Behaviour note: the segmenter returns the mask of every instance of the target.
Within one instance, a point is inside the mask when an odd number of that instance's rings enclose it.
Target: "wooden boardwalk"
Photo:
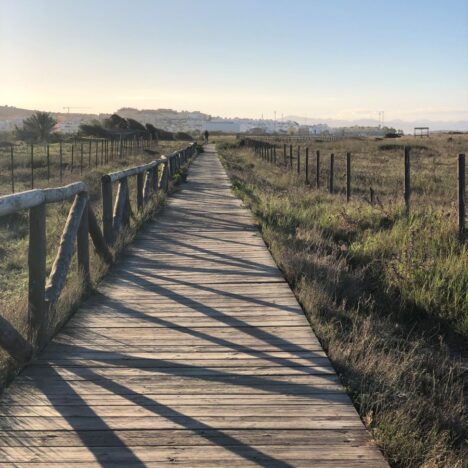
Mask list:
[[[380,452],[375,448],[295,298],[269,254],[249,213],[231,193],[229,181],[212,147],[192,164],[188,184],[170,199],[169,206],[143,230],[123,260],[113,268],[96,295],[86,302],[34,364],[28,367],[7,390],[0,401],[0,466],[43,465],[160,466],[177,464],[187,466],[363,466],[386,466]]]

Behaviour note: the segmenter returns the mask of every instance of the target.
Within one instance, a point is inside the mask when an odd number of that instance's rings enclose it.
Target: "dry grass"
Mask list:
[[[456,240],[456,222],[441,209],[421,205],[409,219],[404,217],[401,202],[389,193],[380,206],[372,206],[359,196],[347,206],[342,196],[311,189],[283,167],[274,167],[258,159],[248,150],[222,143],[218,147],[237,193],[252,210],[258,221],[264,238],[307,314],[311,324],[340,375],[363,419],[393,466],[442,466],[461,467],[464,462],[464,404],[461,354],[467,338],[468,250]],[[361,167],[371,173],[373,151],[367,151],[369,162]],[[391,186],[382,181],[383,189]],[[426,172],[419,174],[423,180]]]

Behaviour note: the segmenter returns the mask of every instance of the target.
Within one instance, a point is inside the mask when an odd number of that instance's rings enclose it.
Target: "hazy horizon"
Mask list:
[[[63,107],[87,107],[76,112],[109,113],[123,107],[195,110],[222,117],[270,118],[293,115],[319,119],[353,120],[378,118],[378,111],[385,111],[385,120],[427,120],[450,121],[468,120],[468,55],[465,48],[468,43],[468,4],[462,0],[436,1],[392,2],[392,7],[372,1],[296,2],[239,1],[219,3],[212,0],[167,2],[140,0],[129,5],[121,0],[95,3],[90,1],[52,0],[45,2],[0,0],[0,58],[6,71],[0,75],[0,102],[13,106],[63,112]]]

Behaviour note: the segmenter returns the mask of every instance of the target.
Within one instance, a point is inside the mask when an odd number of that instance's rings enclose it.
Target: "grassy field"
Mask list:
[[[463,381],[463,362],[468,334],[468,251],[466,245],[458,242],[455,206],[456,194],[456,153],[468,150],[468,135],[446,135],[423,140],[411,138],[384,140],[351,139],[332,142],[316,142],[310,145],[310,152],[321,149],[323,164],[323,188],[317,190],[305,185],[303,176],[282,166],[274,166],[261,160],[250,150],[232,140],[218,140],[218,148],[233,183],[234,190],[253,211],[265,240],[307,314],[311,324],[340,375],[363,419],[393,466],[463,466],[465,433]],[[413,151],[414,208],[409,218],[404,213],[401,187],[403,170],[402,150],[385,145],[419,144]],[[349,204],[344,197],[344,155],[347,150],[353,153],[353,198]],[[326,189],[326,164],[330,152],[335,153],[338,194],[330,195]],[[369,204],[368,193],[370,185],[377,192],[378,203]],[[282,159],[282,149],[276,153]]]
[[[3,316],[26,337],[27,331],[27,294],[28,274],[27,263],[29,235],[28,212],[25,210],[0,219],[0,309]],[[156,158],[140,152],[129,159],[115,160],[106,165],[84,171],[83,175],[70,172],[64,173],[63,184],[82,179],[86,184],[94,211],[98,219],[101,219],[101,208],[100,179],[103,174],[150,161]],[[50,321],[50,333],[52,334],[69,316],[74,307],[78,304],[84,292],[82,281],[77,272],[76,258],[74,258],[70,270],[66,286],[61,295]],[[55,257],[63,229],[72,201],[47,205],[47,269],[50,270]],[[138,227],[156,205],[165,202],[162,193],[142,215],[137,215],[130,228],[121,238],[115,249],[117,253],[132,239]],[[0,350],[0,390],[18,366],[4,351]],[[107,270],[106,266],[95,253],[93,248],[90,248],[92,276],[94,286],[98,283]],[[187,142],[172,141],[159,143],[158,151],[162,154],[167,154],[173,151],[187,146]],[[129,180],[130,199],[133,206],[136,198],[136,179],[132,176]],[[51,186],[59,186],[56,179]],[[42,181],[42,187],[47,182]]]

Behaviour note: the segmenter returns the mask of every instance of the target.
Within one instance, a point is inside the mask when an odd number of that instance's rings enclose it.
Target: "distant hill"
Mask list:
[[[8,120],[23,119],[28,117],[33,114],[36,110],[29,109],[25,109],[12,106],[5,105],[0,107],[0,120]],[[88,119],[100,118],[98,114],[73,113],[61,112],[51,112],[59,121],[66,118],[73,117],[79,118],[80,117]]]
[[[22,118],[27,118],[35,111],[31,110],[18,108],[10,106],[0,106],[0,120],[12,120]]]
[[[184,119],[188,122],[188,125],[195,120],[209,120],[213,117],[199,111],[178,111],[170,109],[143,109],[141,110],[127,107],[117,110],[116,113],[125,118],[131,118],[143,122],[157,123],[160,127],[161,121],[168,122]],[[468,131],[468,120],[450,121],[436,121],[424,119],[424,120],[407,121],[401,120],[391,120],[385,121],[385,126],[391,127],[402,130],[406,133],[412,133],[414,128],[418,126],[428,126],[431,131],[442,131],[446,130],[459,131]],[[308,118],[301,116],[291,115],[284,117],[283,121],[294,121],[302,125],[308,125],[325,124],[332,128],[360,126],[365,127],[377,127],[380,123],[374,119],[366,119],[348,120],[320,118]],[[23,119],[29,117],[36,110],[19,108],[12,106],[4,105],[0,107],[0,121]],[[71,119],[79,119],[88,120],[99,119],[110,116],[107,114],[103,114],[55,112],[51,112],[57,119],[60,122]]]

